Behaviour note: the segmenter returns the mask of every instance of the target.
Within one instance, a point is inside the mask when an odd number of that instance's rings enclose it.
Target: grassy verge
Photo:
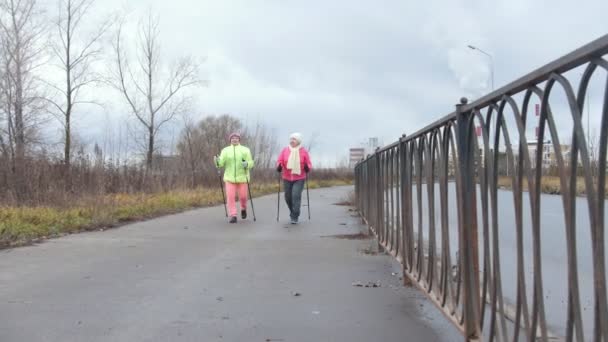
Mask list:
[[[545,176],[541,178],[541,192],[548,194],[561,194],[562,190],[560,180],[560,178],[555,176]],[[586,196],[586,191],[585,182],[583,177],[578,177],[576,184],[576,196]],[[498,180],[498,184],[499,188],[510,190],[512,189],[511,177],[500,176]],[[524,177],[523,184],[523,190],[528,192],[528,182]],[[605,194],[608,194],[608,185],[607,183]]]
[[[128,222],[136,221],[184,211],[190,209],[221,204],[222,196],[219,189],[207,188],[192,190],[183,190],[152,194],[119,194],[79,199],[74,204],[61,208],[49,206],[43,207],[0,207],[0,248],[4,248],[25,245],[46,239],[79,232],[115,227]],[[346,185],[353,184],[348,180],[316,180],[308,182],[311,189],[323,187]],[[254,196],[263,196],[277,191],[277,184],[261,184],[252,187],[251,191]]]

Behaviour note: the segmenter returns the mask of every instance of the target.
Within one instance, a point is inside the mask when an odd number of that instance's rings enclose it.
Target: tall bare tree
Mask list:
[[[178,144],[177,148],[180,154],[181,159],[188,169],[191,177],[190,185],[194,188],[196,185],[196,176],[199,169],[199,165],[203,158],[203,150],[200,145],[200,140],[199,131],[191,117],[187,116],[184,116],[184,126]]]
[[[308,141],[307,149],[310,153],[312,149],[316,147],[320,134],[318,131],[315,131],[312,135]]]
[[[8,141],[4,144],[8,144],[11,156],[11,169],[17,197],[21,199],[25,196],[26,186],[26,171],[25,167],[28,138],[32,136],[39,121],[42,105],[41,105],[38,80],[34,72],[43,62],[43,56],[45,49],[43,38],[45,30],[36,0],[0,0],[0,47],[2,51],[0,63],[0,72],[2,76],[0,87],[2,95],[1,108],[6,119],[6,129]]]
[[[244,134],[245,135],[246,143],[251,150],[256,162],[256,169],[266,169],[273,168],[279,151],[279,145],[277,139],[276,132],[260,122],[258,122],[252,127],[246,127]]]
[[[165,75],[161,61],[161,51],[159,41],[159,19],[150,13],[146,19],[140,23],[136,44],[132,44],[137,49],[134,59],[123,43],[123,37],[124,19],[120,24],[113,40],[114,62],[113,78],[111,84],[122,94],[132,113],[145,130],[147,148],[146,149],[146,165],[149,170],[152,166],[153,157],[156,147],[155,143],[157,135],[163,126],[187,108],[188,98],[185,93],[187,89],[201,84],[198,73],[199,64],[189,57],[182,57],[169,68],[169,73]],[[136,63],[135,67],[130,66]]]
[[[218,154],[229,143],[227,139],[231,132],[241,132],[241,142],[251,149],[256,165],[256,170],[272,169],[277,156],[278,146],[275,132],[259,122],[253,126],[247,127],[238,118],[228,115],[209,116],[201,120],[198,124],[194,124],[190,118],[186,118],[177,146],[178,154],[187,170],[191,174],[193,186],[199,185],[202,181],[214,179],[213,174],[217,171],[213,161],[213,156]]]
[[[78,105],[95,102],[91,100],[80,99],[82,92],[88,87],[101,81],[100,74],[93,70],[94,63],[99,61],[102,49],[101,39],[108,29],[111,23],[109,19],[98,24],[90,33],[84,25],[90,24],[88,19],[92,17],[91,11],[96,0],[58,0],[59,11],[54,21],[56,37],[52,46],[52,51],[62,75],[61,86],[49,82],[48,85],[58,93],[56,97],[46,98],[50,104],[49,111],[61,122],[64,132],[64,157],[66,184],[69,188],[71,183],[70,174],[70,168],[73,136],[72,125],[74,110]]]
[[[227,137],[232,132],[243,132],[243,124],[239,119],[228,115],[222,115],[220,116],[209,116],[195,124],[188,118],[178,140],[177,149],[179,155],[191,174],[193,186],[197,186],[202,179],[212,177],[216,167],[213,164],[213,156],[219,154],[222,148],[227,145]]]

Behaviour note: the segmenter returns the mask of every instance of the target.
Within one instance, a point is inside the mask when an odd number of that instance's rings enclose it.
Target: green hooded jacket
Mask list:
[[[250,179],[249,171],[253,168],[254,162],[249,148],[241,145],[230,145],[222,150],[217,162],[217,168],[225,168],[224,177],[224,181],[232,183],[247,183]],[[248,165],[246,170],[242,164],[243,160],[247,161]]]

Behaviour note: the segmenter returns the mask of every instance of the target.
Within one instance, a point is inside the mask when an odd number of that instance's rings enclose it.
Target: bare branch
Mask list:
[[[161,128],[171,121],[187,107],[188,98],[184,94],[187,88],[198,85],[198,65],[188,58],[183,58],[171,68],[172,72],[165,76],[162,71],[161,65],[159,37],[160,32],[158,19],[150,12],[146,18],[139,22],[138,29],[137,41],[134,45],[135,53],[127,54],[121,38],[124,21],[120,25],[113,43],[115,64],[113,87],[121,93],[132,113],[145,129],[145,138],[147,146],[147,165],[150,166],[153,153],[158,149],[155,139]],[[132,70],[130,66],[128,55],[135,66]]]
[[[49,104],[57,110],[64,116],[66,116],[66,113],[63,107],[56,102],[50,99],[45,97],[41,97],[40,99],[47,102]],[[61,120],[60,121],[63,125],[63,120]]]
[[[85,104],[88,105],[93,105],[97,106],[101,108],[105,108],[105,107],[102,103],[95,101],[77,101],[73,102],[73,105]]]
[[[134,99],[130,95],[126,85],[125,70],[128,66],[124,60],[122,48],[122,31],[124,22],[119,25],[115,39],[114,46],[114,50],[116,57],[116,62],[118,78],[118,83],[115,87],[120,91],[125,98],[130,107],[133,113],[137,118],[144,126],[149,127],[149,124],[145,120],[141,114],[141,110],[137,106]]]
[[[61,93],[62,95],[67,96],[67,93],[65,89],[59,87],[52,83],[41,78],[37,78],[40,82],[49,87]]]
[[[157,112],[169,101],[178,93],[184,89],[197,84],[200,82],[197,77],[198,71],[198,67],[189,60],[184,60],[179,63],[170,81],[169,91],[165,98],[161,102],[153,111],[155,113]]]

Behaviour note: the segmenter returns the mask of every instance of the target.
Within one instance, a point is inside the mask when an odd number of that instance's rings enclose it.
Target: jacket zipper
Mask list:
[[[236,184],[237,182],[237,166],[236,153],[236,149],[234,145],[233,144],[233,148],[234,166],[234,173],[235,177],[234,178]]]

